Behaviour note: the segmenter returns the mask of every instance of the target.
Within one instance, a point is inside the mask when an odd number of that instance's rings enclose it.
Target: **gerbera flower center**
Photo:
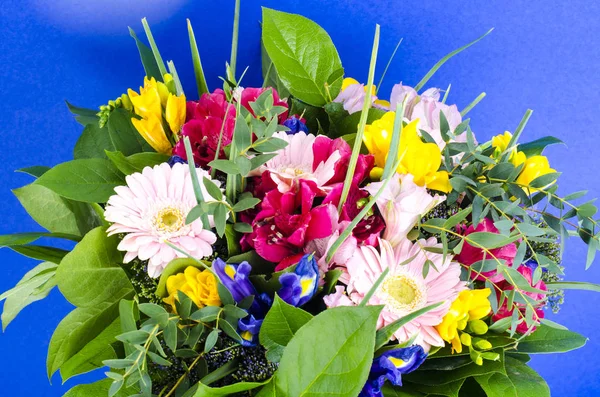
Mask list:
[[[183,213],[180,209],[173,207],[167,207],[160,210],[156,215],[153,222],[155,227],[158,231],[171,233],[177,231],[182,228],[185,224],[185,218]]]
[[[420,285],[413,279],[406,275],[393,275],[386,278],[382,284],[380,295],[390,309],[402,312],[411,311],[421,304],[425,298],[424,293]]]

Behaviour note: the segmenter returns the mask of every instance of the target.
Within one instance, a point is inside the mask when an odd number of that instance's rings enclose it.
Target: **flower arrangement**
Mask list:
[[[99,111],[67,105],[84,129],[74,149],[74,160],[51,167],[35,166],[23,170],[36,180],[14,192],[25,209],[47,231],[0,236],[1,245],[42,262],[26,274],[16,287],[2,294],[4,329],[24,307],[47,296],[55,286],[75,308],[58,326],[50,342],[47,363],[48,377],[59,371],[63,380],[106,366],[106,379],[73,387],[65,396],[326,396],[550,396],[546,382],[527,364],[531,354],[569,351],[584,346],[586,338],[544,318],[545,310],[558,311],[566,288],[600,291],[600,285],[563,280],[562,250],[568,237],[576,236],[589,246],[587,267],[600,246],[593,201],[579,202],[586,192],[557,195],[558,173],[543,154],[544,147],[561,142],[552,136],[524,143],[521,137],[532,111],[527,112],[513,133],[505,132],[484,143],[478,142],[466,116],[483,96],[461,111],[449,104],[449,89],[423,88],[439,66],[481,38],[444,57],[414,88],[397,83],[387,97],[373,85],[379,38],[377,25],[367,83],[346,77],[338,54],[327,32],[305,17],[264,8],[262,26],[264,87],[245,87],[236,70],[238,11],[235,18],[232,57],[226,68],[223,87],[209,92],[191,23],[188,28],[199,99],[184,91],[173,62],[163,61],[146,20],[142,20],[149,47],[133,34],[144,67],[143,86],[101,106]],[[34,244],[40,237],[73,240],[72,251]]]

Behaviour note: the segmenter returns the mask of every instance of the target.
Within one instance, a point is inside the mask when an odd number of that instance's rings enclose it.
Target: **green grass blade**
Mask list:
[[[377,290],[388,274],[390,269],[388,266],[381,274],[373,285],[368,292],[363,298],[358,306],[365,306],[373,295],[374,295]]]
[[[450,83],[445,91],[444,96],[442,100],[442,104],[443,103],[445,104],[450,92],[451,88],[451,84]]]
[[[232,38],[231,55],[230,60],[230,70],[231,74],[232,75],[228,76],[229,80],[235,82],[236,80],[235,76],[236,72],[237,55],[239,32],[240,6],[240,0],[236,0],[235,6],[234,17],[233,31]]]
[[[199,204],[205,201],[203,196],[194,161],[192,148],[190,142],[189,137],[184,137],[184,144],[186,152],[187,159],[195,195],[198,203]],[[201,216],[202,223],[205,230],[210,230],[210,226],[207,213],[203,212]]]
[[[434,65],[431,69],[415,87],[414,87],[416,91],[419,91],[437,71],[444,63],[454,56],[473,45],[481,40],[493,31],[493,28],[492,28],[482,36],[475,40],[458,49],[453,51],[444,57]]]
[[[142,23],[149,43],[159,69],[162,76],[167,73],[166,67],[164,62],[161,56],[157,46],[154,40],[152,33],[148,24],[146,18],[142,18]]]
[[[376,87],[376,94],[377,94],[383,82],[385,76],[395,56],[397,51],[403,40],[403,38],[401,38],[395,48],[386,66],[377,86]]]
[[[527,123],[533,112],[531,109],[528,109],[519,124],[507,146],[505,153],[507,153],[517,144],[518,140],[524,129],[527,124]]]
[[[346,199],[352,182],[357,161],[360,151],[367,120],[369,108],[371,107],[372,90],[377,58],[379,43],[380,27],[377,23],[376,27],[371,58],[366,93],[360,118],[359,125],[347,171],[338,207],[338,213],[341,213],[341,210]]]
[[[485,98],[486,94],[487,93],[483,92],[477,96],[473,101],[460,112],[461,116],[463,117],[476,106],[479,102]]]
[[[209,92],[204,73],[201,60],[196,41],[194,32],[191,23],[189,19],[187,19],[188,34],[189,38],[192,57],[193,62],[194,72],[196,80],[199,98],[203,94]]]
[[[403,101],[397,104],[392,137],[388,154],[384,168],[382,179],[386,179],[391,176],[395,172],[396,168],[392,168],[394,164],[397,161],[400,139],[402,131],[402,122],[404,114],[405,104],[407,96]]]
[[[173,61],[168,61],[167,64],[169,71],[169,72],[172,76],[175,83],[176,89],[177,94],[178,96],[184,94],[183,88]]]

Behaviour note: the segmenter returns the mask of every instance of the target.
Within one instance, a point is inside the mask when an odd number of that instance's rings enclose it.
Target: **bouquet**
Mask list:
[[[461,111],[449,103],[449,89],[424,88],[439,66],[481,38],[443,57],[415,87],[396,83],[389,96],[378,91],[374,83],[380,28],[376,27],[367,82],[362,83],[347,76],[329,35],[315,23],[301,16],[264,8],[262,25],[263,87],[245,87],[236,67],[240,1],[236,5],[231,61],[226,66],[222,88],[208,89],[192,25],[188,29],[198,95],[183,88],[172,60],[165,64],[146,21],[142,21],[149,46],[131,31],[145,69],[142,84],[95,110],[67,105],[84,129],[73,151],[74,160],[50,167],[36,166],[22,169],[36,180],[13,191],[24,208],[46,231],[0,236],[1,245],[40,261],[14,288],[4,293],[3,328],[26,306],[47,296],[55,286],[75,308],[57,327],[48,346],[47,370],[49,378],[59,370],[63,380],[103,367],[107,378],[72,388],[65,396],[157,396],[161,397],[260,396],[550,396],[546,382],[527,364],[531,354],[569,351],[584,346],[586,338],[544,318],[546,312],[559,310],[565,289],[600,290],[595,283],[563,281],[562,247],[570,236],[580,237],[589,247],[586,267],[591,265],[599,245],[595,204],[580,200],[586,192],[557,195],[559,174],[542,153],[546,146],[561,142],[552,136],[525,143],[522,134],[532,112],[528,111],[513,132],[505,132],[479,143],[466,116],[484,95]],[[42,237],[74,241],[71,251],[34,243]]]

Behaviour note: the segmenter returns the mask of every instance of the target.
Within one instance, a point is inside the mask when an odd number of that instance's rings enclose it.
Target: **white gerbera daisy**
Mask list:
[[[105,215],[106,220],[113,223],[108,229],[108,235],[123,233],[127,234],[120,243],[118,249],[126,252],[123,263],[127,263],[137,257],[141,260],[148,260],[148,272],[151,277],[158,277],[169,262],[184,255],[168,245],[170,243],[198,258],[209,256],[213,253],[212,244],[216,243],[216,236],[212,231],[204,229],[200,219],[186,225],[186,216],[197,203],[192,183],[188,164],[175,164],[172,168],[166,163],[152,167],[147,167],[140,173],[135,173],[126,177],[127,186],[115,187],[116,194],[110,197],[106,206]],[[209,173],[201,169],[196,169],[200,181],[204,177],[211,179]],[[201,182],[202,195],[208,202],[212,199]],[[219,187],[220,181],[212,181]]]

